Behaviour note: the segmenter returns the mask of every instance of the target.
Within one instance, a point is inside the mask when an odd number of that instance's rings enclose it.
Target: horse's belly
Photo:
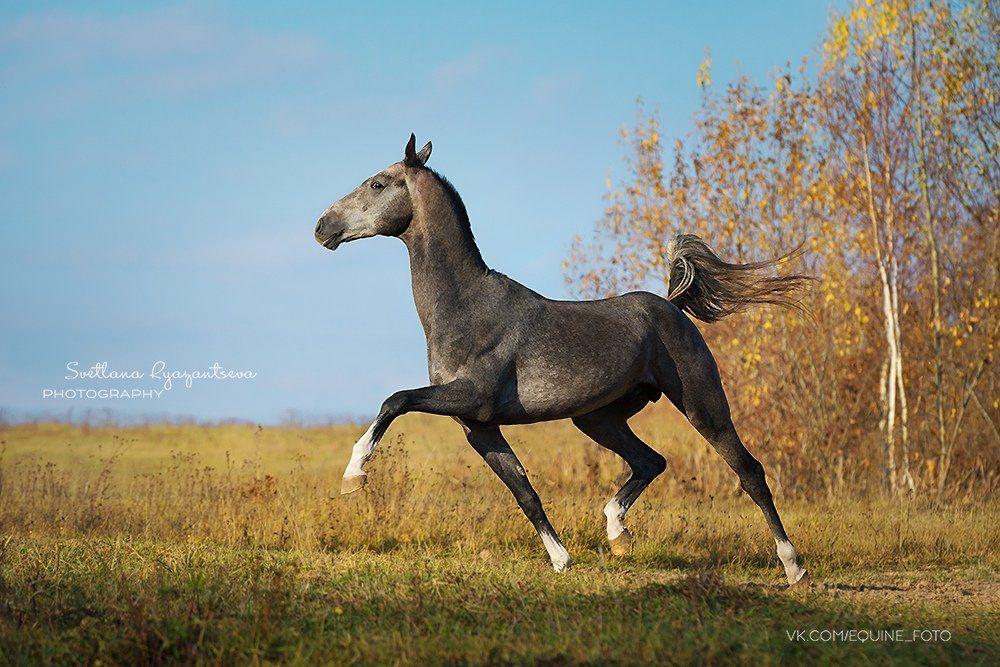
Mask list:
[[[628,394],[638,385],[651,382],[644,353],[640,346],[624,346],[609,354],[605,349],[592,354],[580,353],[566,356],[550,355],[533,363],[518,363],[516,377],[516,401],[506,410],[498,410],[499,416],[515,417],[519,413],[526,421],[541,421],[579,416],[600,408]]]

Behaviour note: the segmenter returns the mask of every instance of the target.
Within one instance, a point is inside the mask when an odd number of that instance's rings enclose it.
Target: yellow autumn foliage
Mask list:
[[[859,1],[830,19],[818,66],[776,71],[768,87],[743,76],[720,90],[712,86],[708,56],[696,74],[703,97],[691,134],[665,146],[658,115],[640,104],[634,128],[622,132],[628,170],[591,239],[578,239],[567,262],[566,279],[583,296],[600,297],[641,288],[665,294],[669,271],[663,260],[666,243],[679,233],[698,233],[726,260],[743,262],[774,258],[800,246],[806,250],[799,260],[780,264],[778,270],[810,273],[819,280],[803,302],[808,313],[754,309],[702,329],[718,359],[737,424],[753,450],[786,476],[808,477],[835,494],[837,483],[826,475],[835,460],[884,476],[888,465],[885,431],[886,398],[880,396],[887,357],[883,295],[877,268],[880,261],[894,273],[899,316],[901,368],[909,400],[904,449],[891,464],[912,467],[915,493],[941,493],[1000,485],[1000,415],[995,398],[1000,393],[994,355],[1000,302],[1000,158],[997,147],[998,108],[997,9],[989,2],[972,2],[962,7],[909,0]],[[859,485],[889,484],[885,479],[847,479]],[[937,327],[951,344],[936,345]],[[940,259],[931,261],[930,242]]]

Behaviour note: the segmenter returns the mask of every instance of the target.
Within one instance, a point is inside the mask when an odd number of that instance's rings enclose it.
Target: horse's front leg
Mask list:
[[[499,427],[464,423],[469,442],[494,472],[510,490],[519,506],[535,528],[545,547],[553,567],[558,572],[562,572],[569,568],[572,562],[569,554],[561,542],[547,517],[537,494],[530,483],[523,467],[501,433]]]
[[[368,429],[355,444],[342,481],[341,493],[346,494],[359,490],[365,485],[366,477],[363,467],[372,457],[379,442],[394,419],[408,412],[421,412],[458,417],[474,417],[483,410],[481,392],[476,391],[472,383],[466,380],[455,380],[449,383],[396,392],[383,402],[377,417]]]

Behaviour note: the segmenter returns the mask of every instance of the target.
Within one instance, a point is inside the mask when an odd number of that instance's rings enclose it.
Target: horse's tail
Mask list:
[[[740,311],[753,304],[772,304],[802,310],[798,296],[812,277],[798,274],[768,275],[770,270],[780,264],[802,254],[802,246],[774,260],[741,264],[729,263],[723,260],[697,235],[681,234],[667,244],[666,259],[669,273],[668,300],[700,321],[713,322]]]

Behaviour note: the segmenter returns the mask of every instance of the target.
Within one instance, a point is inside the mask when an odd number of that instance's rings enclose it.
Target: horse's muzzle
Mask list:
[[[347,229],[337,224],[330,224],[325,218],[321,218],[318,222],[316,226],[314,235],[317,242],[329,250],[335,250],[340,244]]]

